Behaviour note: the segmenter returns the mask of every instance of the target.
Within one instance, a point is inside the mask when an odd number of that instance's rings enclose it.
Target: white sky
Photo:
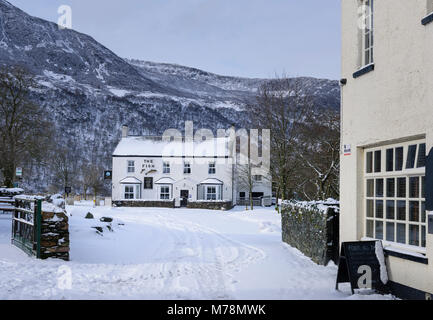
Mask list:
[[[283,73],[292,76],[312,76],[322,78],[338,79],[340,72],[340,0],[141,0],[10,0],[8,1],[32,15],[57,22],[59,16],[57,12],[59,5],[71,5],[73,29],[90,35],[120,56],[158,62],[176,63],[226,75],[253,77],[269,77]]]

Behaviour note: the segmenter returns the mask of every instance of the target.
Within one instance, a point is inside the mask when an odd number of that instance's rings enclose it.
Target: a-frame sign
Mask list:
[[[367,283],[371,288],[379,291],[380,292],[388,292],[387,287],[388,275],[385,262],[385,258],[383,252],[382,241],[362,241],[358,242],[346,242],[342,243],[341,253],[339,261],[336,285],[336,290],[338,290],[339,283],[345,283],[349,282],[351,285],[352,295],[355,289],[361,289],[360,282],[364,284]],[[369,280],[365,282],[364,280]]]

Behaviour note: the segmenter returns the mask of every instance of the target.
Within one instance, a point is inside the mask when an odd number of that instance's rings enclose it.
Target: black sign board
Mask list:
[[[341,253],[338,268],[338,272],[336,284],[336,288],[338,291],[338,284],[349,282],[351,285],[352,295],[355,289],[361,289],[359,281],[363,284],[368,284],[369,289],[375,289],[381,292],[387,292],[386,284],[387,283],[382,282],[382,278],[386,282],[388,277],[386,269],[385,260],[383,253],[383,249],[381,241],[362,241],[358,242],[346,242],[342,243]],[[383,261],[382,266],[382,271],[379,259]],[[371,280],[368,282],[364,282],[364,280]],[[375,246],[379,246],[378,250]]]
[[[67,195],[71,193],[72,189],[71,191],[71,187],[65,187],[65,192]]]
[[[104,172],[104,179],[107,180],[111,180],[112,178],[112,171],[107,171],[109,170],[105,171]]]

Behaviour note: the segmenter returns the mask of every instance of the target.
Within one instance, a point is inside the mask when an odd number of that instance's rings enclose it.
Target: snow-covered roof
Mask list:
[[[162,178],[156,181],[155,184],[172,184],[176,181],[174,179],[167,177],[163,177],[165,178]]]
[[[138,179],[134,177],[127,177],[120,181],[121,184],[138,184],[142,182]]]
[[[215,184],[222,185],[223,183],[223,182],[217,179],[213,178],[210,178],[206,179],[199,184]]]
[[[185,149],[186,143],[179,141],[163,141],[159,138],[142,136],[129,136],[121,139],[114,151],[112,156],[122,156],[167,157],[180,157],[184,156],[205,157],[225,157],[229,155],[228,150],[227,138],[216,138],[212,140],[207,140],[193,143],[193,147],[191,151],[186,151]]]

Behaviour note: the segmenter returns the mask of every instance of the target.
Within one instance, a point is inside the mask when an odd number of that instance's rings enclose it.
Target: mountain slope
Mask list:
[[[119,138],[121,125],[128,124],[134,134],[160,134],[167,128],[182,128],[185,120],[193,120],[196,128],[227,128],[232,124],[242,127],[248,126],[248,121],[243,110],[248,103],[254,101],[256,89],[267,79],[250,79],[221,76],[196,69],[182,66],[123,59],[87,35],[71,30],[60,30],[56,24],[29,15],[4,0],[0,0],[0,64],[6,65],[17,64],[24,65],[35,74],[39,87],[32,90],[32,98],[47,109],[47,117],[51,117],[58,129],[57,142],[61,145],[66,145],[73,150],[78,162],[83,163],[97,159],[101,160],[106,168],[110,168],[110,156]],[[302,78],[306,93],[314,94],[318,107],[339,108],[339,87],[337,81]],[[42,189],[50,185],[50,173],[46,173]],[[28,185],[34,185],[35,181],[27,180]]]

